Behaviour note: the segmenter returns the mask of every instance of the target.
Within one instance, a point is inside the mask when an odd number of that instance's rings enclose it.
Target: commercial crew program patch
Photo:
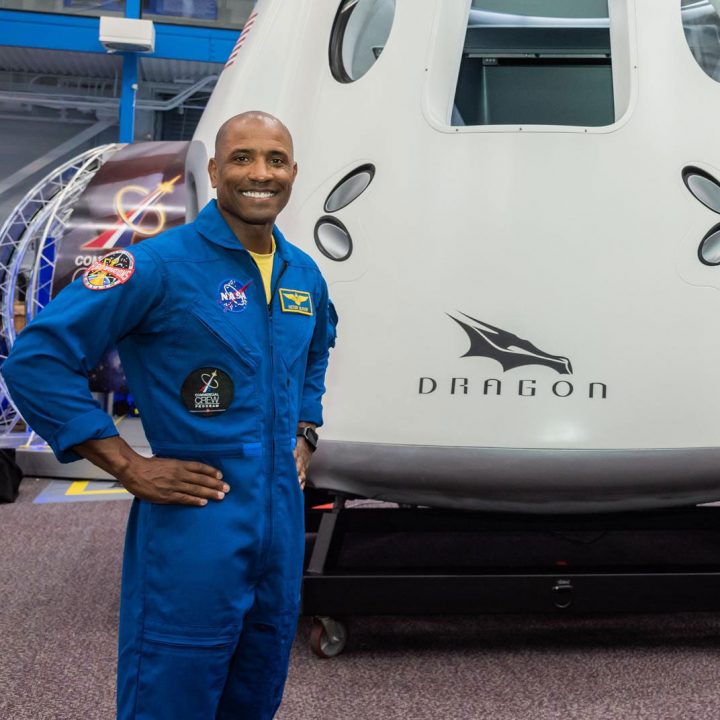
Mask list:
[[[281,288],[279,291],[280,295],[282,311],[286,313],[296,313],[311,316],[313,315],[312,299],[309,292]]]
[[[218,289],[218,295],[217,302],[222,307],[224,312],[243,312],[246,308],[249,301],[245,292],[253,281],[243,282],[237,279],[229,279],[222,282]]]
[[[83,276],[83,285],[90,290],[105,290],[126,283],[134,273],[135,263],[133,255],[128,250],[119,250],[110,253],[96,261],[86,270]]]
[[[221,369],[213,367],[202,367],[191,372],[184,380],[181,391],[181,397],[184,405],[191,413],[203,416],[212,416],[226,411],[232,402],[234,395],[234,385],[229,375]]]

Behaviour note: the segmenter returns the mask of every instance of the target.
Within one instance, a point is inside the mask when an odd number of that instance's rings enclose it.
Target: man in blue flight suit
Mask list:
[[[85,457],[114,476],[135,496],[127,530],[121,593],[118,683],[119,720],[270,720],[279,707],[297,620],[304,545],[302,488],[309,459],[317,440],[328,351],[334,336],[326,284],[313,260],[285,240],[273,222],[288,201],[297,170],[290,134],[281,122],[265,113],[251,112],[231,118],[220,129],[208,171],[218,196],[191,223],[106,256],[57,296],[19,337],[1,371],[21,412],[63,463]],[[117,347],[155,457],[145,458],[134,452],[119,436],[111,419],[92,399],[86,375],[113,344]]]

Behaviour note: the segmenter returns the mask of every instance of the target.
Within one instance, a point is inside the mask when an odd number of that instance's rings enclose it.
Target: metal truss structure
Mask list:
[[[50,299],[55,265],[56,252],[76,203],[94,175],[108,158],[123,146],[119,144],[106,144],[84,152],[55,169],[29,191],[0,228],[0,366],[7,357],[16,337],[15,315],[18,302],[24,302],[27,321],[31,321]],[[27,429],[22,422],[22,417],[10,399],[5,383],[0,375],[0,446],[15,445],[27,436]]]

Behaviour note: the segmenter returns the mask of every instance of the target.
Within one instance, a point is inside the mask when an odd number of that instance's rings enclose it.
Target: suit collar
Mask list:
[[[207,241],[228,249],[244,252],[249,255],[247,251],[225,220],[217,207],[217,202],[213,199],[205,206],[193,222],[195,228]],[[288,244],[278,227],[274,226],[272,232],[276,246],[276,255],[285,260],[289,260]]]

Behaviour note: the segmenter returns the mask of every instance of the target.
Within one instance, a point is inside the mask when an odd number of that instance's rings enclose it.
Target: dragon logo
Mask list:
[[[502,329],[493,326],[460,312],[466,320],[461,320],[451,315],[447,315],[464,329],[470,341],[470,349],[461,357],[486,357],[498,361],[505,371],[518,367],[530,365],[543,365],[551,368],[560,374],[573,374],[571,362],[567,357],[550,354],[539,349],[529,341]]]

